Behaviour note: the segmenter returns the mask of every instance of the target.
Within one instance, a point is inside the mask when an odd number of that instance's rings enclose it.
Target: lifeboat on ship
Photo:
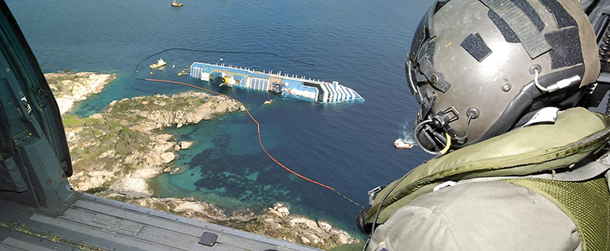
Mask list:
[[[238,83],[233,76],[226,74],[223,73],[222,75],[215,78],[214,81],[221,86],[226,86],[224,85],[231,87],[235,84]]]
[[[397,139],[394,143],[394,146],[399,149],[409,149],[413,147],[414,145],[414,144],[409,142],[405,142],[405,141],[401,139]]]

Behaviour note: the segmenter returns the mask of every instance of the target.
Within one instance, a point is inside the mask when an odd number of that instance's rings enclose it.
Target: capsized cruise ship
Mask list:
[[[333,103],[337,102],[354,101],[364,101],[361,95],[352,89],[344,86],[335,81],[331,83],[313,79],[278,73],[262,72],[249,69],[217,64],[213,64],[194,62],[190,67],[190,76],[199,79],[224,86],[273,92],[280,94],[285,97],[311,102]]]

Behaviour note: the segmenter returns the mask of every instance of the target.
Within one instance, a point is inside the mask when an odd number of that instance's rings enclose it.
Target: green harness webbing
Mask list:
[[[610,225],[610,194],[607,180],[602,176],[594,179],[582,182],[575,182],[544,179],[523,179],[505,180],[515,185],[525,187],[538,193],[552,202],[560,208],[565,214],[569,216],[576,225],[578,229],[582,244],[583,250],[610,250],[610,232],[608,228]]]

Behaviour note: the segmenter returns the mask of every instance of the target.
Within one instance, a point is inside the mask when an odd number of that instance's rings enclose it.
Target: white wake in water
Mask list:
[[[408,122],[405,122],[402,128],[399,132],[399,138],[398,138],[394,141],[397,142],[407,144],[411,144],[416,145],[416,143],[414,139],[413,138],[413,132],[412,128]]]

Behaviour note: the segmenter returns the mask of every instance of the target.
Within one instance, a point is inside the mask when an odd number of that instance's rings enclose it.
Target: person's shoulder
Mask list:
[[[575,224],[551,202],[533,191],[501,181],[492,181],[461,184],[441,189],[421,196],[409,204],[397,210],[391,218],[376,231],[374,242],[392,246],[396,250],[408,249],[417,250],[574,250],[580,242]]]

